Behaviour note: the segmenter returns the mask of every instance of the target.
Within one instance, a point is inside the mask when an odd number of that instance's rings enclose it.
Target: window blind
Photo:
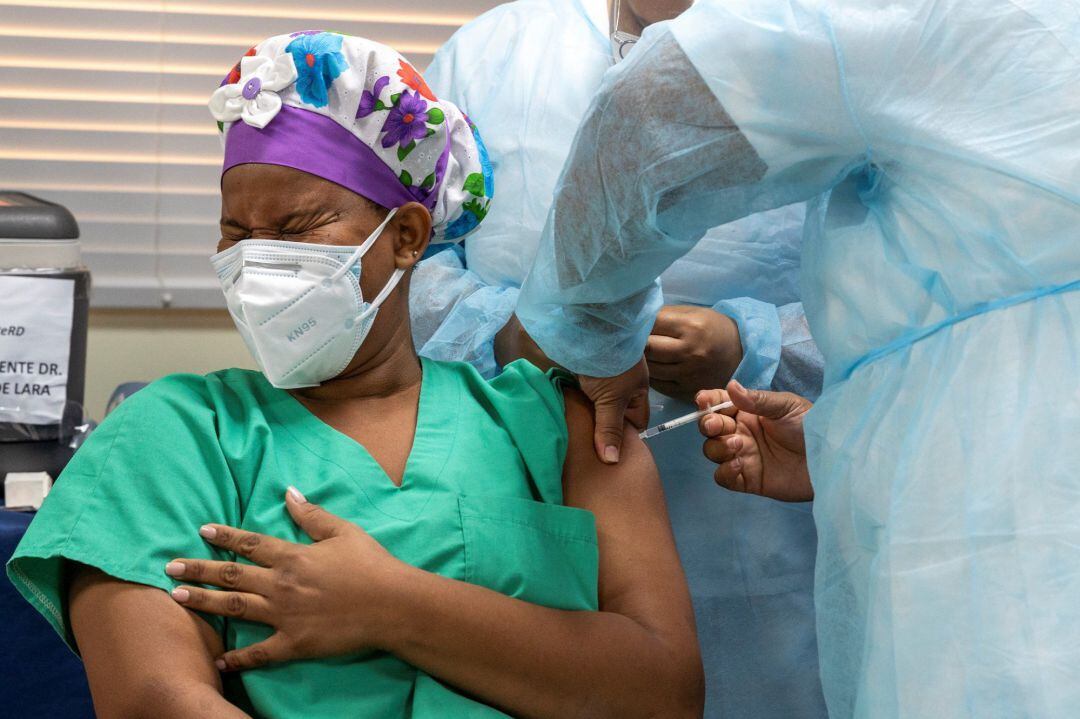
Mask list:
[[[495,0],[411,0],[408,4],[376,0],[222,0],[145,2],[136,0],[0,0],[0,188],[30,192],[69,207],[80,224],[84,257],[93,274],[95,307],[223,307],[223,301],[207,260],[217,242],[218,188],[221,153],[216,127],[205,106],[211,93],[245,50],[267,36],[307,29],[329,29],[367,37],[394,47],[419,68],[426,67],[437,48],[463,23],[499,3]]]

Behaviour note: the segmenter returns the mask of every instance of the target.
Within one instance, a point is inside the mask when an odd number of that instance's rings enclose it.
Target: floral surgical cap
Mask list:
[[[479,132],[457,105],[437,98],[420,75],[400,54],[386,46],[363,38],[322,31],[310,31],[271,37],[248,51],[210,98],[210,111],[217,120],[225,146],[223,173],[235,165],[250,163],[278,164],[299,169],[335,182],[389,209],[413,201],[423,203],[433,215],[433,242],[455,242],[474,229],[486,215],[493,192],[492,170]]]

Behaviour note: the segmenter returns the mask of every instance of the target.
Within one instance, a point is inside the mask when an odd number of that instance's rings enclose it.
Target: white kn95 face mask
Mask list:
[[[355,248],[286,241],[247,239],[212,257],[211,261],[220,281],[230,313],[245,343],[264,374],[273,386],[284,389],[315,386],[340,374],[348,365],[370,331],[379,308],[401,279],[405,271],[397,268],[384,287],[371,302],[364,302],[359,282],[362,258],[378,238],[394,215],[395,208],[362,244]]]

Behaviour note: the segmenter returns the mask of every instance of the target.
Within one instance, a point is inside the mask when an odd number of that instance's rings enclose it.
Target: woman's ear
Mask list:
[[[424,206],[416,202],[411,202],[399,208],[390,223],[390,227],[394,229],[396,238],[395,250],[396,266],[401,269],[408,269],[415,265],[423,255],[429,243],[432,230],[432,222],[430,213]]]

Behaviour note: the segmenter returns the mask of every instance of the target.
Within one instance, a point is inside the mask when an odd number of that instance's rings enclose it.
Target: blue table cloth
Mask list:
[[[73,719],[95,717],[82,663],[67,647],[48,624],[22,597],[4,574],[0,572],[0,714],[21,719],[54,718]],[[0,508],[0,559],[6,564],[34,515]]]

